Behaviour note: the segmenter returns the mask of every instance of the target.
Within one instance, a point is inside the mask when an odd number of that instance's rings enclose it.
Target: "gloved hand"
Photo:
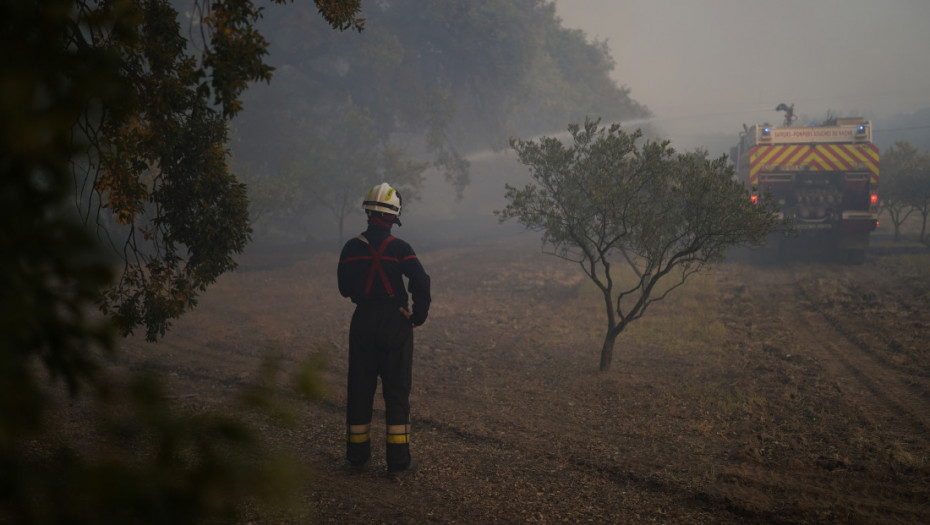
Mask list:
[[[420,312],[414,311],[409,317],[410,322],[414,326],[420,326],[425,322],[426,318],[426,314],[421,314]]]

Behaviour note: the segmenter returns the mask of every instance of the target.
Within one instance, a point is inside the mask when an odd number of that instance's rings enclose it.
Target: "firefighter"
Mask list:
[[[367,230],[345,244],[341,253],[337,274],[340,293],[356,304],[349,331],[349,363],[347,387],[347,435],[346,458],[349,471],[360,472],[367,468],[371,457],[370,423],[378,375],[381,379],[386,421],[386,455],[388,476],[399,477],[414,472],[418,463],[411,459],[409,448],[410,434],[409,397],[412,376],[413,328],[426,322],[430,303],[430,279],[410,245],[390,235],[393,224],[400,226],[401,195],[386,182],[371,188],[363,202],[368,220]],[[412,308],[408,309],[408,294],[402,276],[407,276]]]

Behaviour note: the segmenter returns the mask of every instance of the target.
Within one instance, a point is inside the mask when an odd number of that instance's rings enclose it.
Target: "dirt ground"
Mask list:
[[[180,403],[191,409],[214,408],[254,376],[264,352],[281,351],[292,368],[314,354],[325,358],[326,395],[320,403],[304,403],[300,425],[283,432],[268,430],[272,443],[293,452],[309,478],[300,509],[288,516],[253,516],[252,523],[863,523],[930,523],[930,257],[930,251],[913,244],[878,241],[862,266],[845,266],[813,262],[777,266],[756,264],[742,256],[713,268],[659,304],[618,339],[612,371],[597,370],[605,320],[599,297],[575,264],[541,254],[537,239],[522,237],[465,247],[427,250],[418,253],[433,281],[433,306],[427,323],[415,332],[412,453],[421,463],[416,477],[396,482],[383,477],[383,403],[376,397],[372,470],[356,476],[343,471],[346,338],[353,305],[338,295],[335,280],[337,253],[269,253],[254,249],[243,258],[241,270],[222,277],[158,345],[131,338],[122,345],[125,362],[156,362],[167,374]]]

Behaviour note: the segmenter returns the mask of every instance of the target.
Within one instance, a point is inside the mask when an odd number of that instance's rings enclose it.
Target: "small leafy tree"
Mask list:
[[[930,247],[930,232],[928,232],[928,219],[930,219],[930,154],[925,153],[920,155],[916,169],[909,181],[907,202],[920,214],[922,219],[921,228],[919,239],[921,243]]]
[[[900,240],[900,225],[915,211],[922,216],[921,229],[918,240],[922,243],[930,247],[930,235],[927,228],[927,223],[930,218],[930,153],[921,152],[907,141],[899,141],[886,150],[882,157],[882,176],[880,188],[883,209],[889,213],[895,228],[894,241]]]
[[[264,172],[246,165],[240,165],[236,167],[239,177],[248,188],[249,216],[253,229],[260,230],[262,226],[272,221],[272,217],[280,216],[282,211],[290,208],[295,205],[297,198],[296,194],[298,186],[295,174],[291,172],[277,173],[273,171]]]
[[[625,133],[617,124],[599,128],[599,121],[586,120],[584,127],[572,123],[568,128],[573,141],[568,147],[556,138],[544,137],[536,141],[510,140],[521,162],[529,167],[534,182],[521,189],[506,186],[507,207],[497,213],[502,220],[515,219],[529,229],[542,232],[543,244],[551,247],[553,255],[576,262],[602,293],[607,320],[606,332],[600,356],[600,370],[610,369],[615,339],[631,322],[643,316],[651,304],[664,298],[693,274],[722,259],[727,248],[743,245],[760,245],[777,226],[774,203],[765,197],[759,205],[751,204],[744,186],[735,181],[724,156],[710,161],[702,151],[678,154],[666,142],[647,141],[640,146],[641,132]],[[611,266],[618,261],[629,266],[636,277],[629,282],[620,282]]]
[[[328,210],[337,223],[339,239],[344,240],[344,220],[351,214],[360,212],[362,197],[368,189],[378,183],[386,181],[401,192],[406,203],[417,198],[423,179],[422,174],[429,165],[406,157],[403,150],[385,141],[376,129],[375,122],[365,109],[355,105],[350,98],[341,109],[339,122],[324,130],[314,127],[306,130],[307,147],[303,154],[304,161],[295,163],[291,176],[298,183],[301,206],[294,211],[299,215],[309,209],[320,206]]]
[[[882,168],[879,192],[881,200],[881,208],[889,214],[894,228],[894,242],[900,241],[900,227],[915,210],[909,201],[909,192],[910,180],[917,169],[920,155],[917,149],[905,141],[899,141],[885,150],[881,158]]]
[[[920,214],[922,220],[920,224],[920,242],[930,248],[930,231],[927,230],[927,221],[930,220],[930,156],[924,155],[923,166],[914,179],[910,200],[911,204]]]

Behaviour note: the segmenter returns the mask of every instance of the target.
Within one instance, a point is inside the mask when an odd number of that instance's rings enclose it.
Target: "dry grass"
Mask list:
[[[889,445],[888,453],[891,463],[899,470],[910,472],[919,470],[924,468],[928,465],[928,461],[926,455],[920,454],[915,454],[907,450],[903,444],[898,442],[894,442]]]
[[[535,241],[526,246],[508,245],[422,254],[436,285],[430,321],[418,330],[413,402],[420,473],[417,479],[395,486],[377,475],[347,476],[341,470],[345,333],[352,307],[333,290],[332,257],[309,260],[281,270],[236,273],[223,281],[160,347],[186,391],[216,396],[253,367],[250,348],[277,338],[296,364],[333,345],[327,378],[337,387],[321,405],[305,405],[305,424],[295,434],[274,434],[277,441],[297,447],[302,465],[317,469],[305,505],[319,513],[316,522],[467,522],[858,523],[929,522],[927,440],[912,421],[926,406],[898,399],[897,392],[851,371],[812,335],[834,328],[857,339],[842,342],[840,356],[865,342],[868,350],[881,353],[871,365],[927,389],[924,343],[928,338],[926,257],[875,256],[856,268],[810,264],[782,267],[729,263],[696,276],[653,307],[618,338],[611,372],[596,371],[606,323],[603,297],[574,264],[540,254]],[[889,366],[902,355],[910,364]],[[867,324],[871,339],[858,332]]]
[[[618,339],[618,343],[652,347],[677,355],[696,352],[708,352],[719,354],[726,352],[726,328],[719,318],[715,305],[720,303],[719,293],[716,287],[716,278],[709,274],[699,274],[691,277],[685,284],[671,292],[665,299],[650,306],[643,317],[631,323]],[[570,300],[570,306],[576,313],[571,322],[560,328],[575,331],[581,328],[590,336],[602,341],[606,330],[606,316],[603,295],[593,282],[586,278],[576,286],[575,296]],[[614,270],[614,282],[625,284],[632,282],[635,278],[627,266]]]
[[[893,267],[901,274],[907,276],[925,276],[930,275],[930,248],[927,253],[917,254],[902,254],[888,257],[888,264]]]
[[[642,318],[631,324],[622,337],[634,344],[657,347],[674,354],[681,354],[697,352],[702,353],[706,352],[719,355],[727,352],[726,337],[728,333],[715,306],[721,303],[714,276],[698,274],[692,277],[681,287],[673,291],[663,300],[653,305]]]

